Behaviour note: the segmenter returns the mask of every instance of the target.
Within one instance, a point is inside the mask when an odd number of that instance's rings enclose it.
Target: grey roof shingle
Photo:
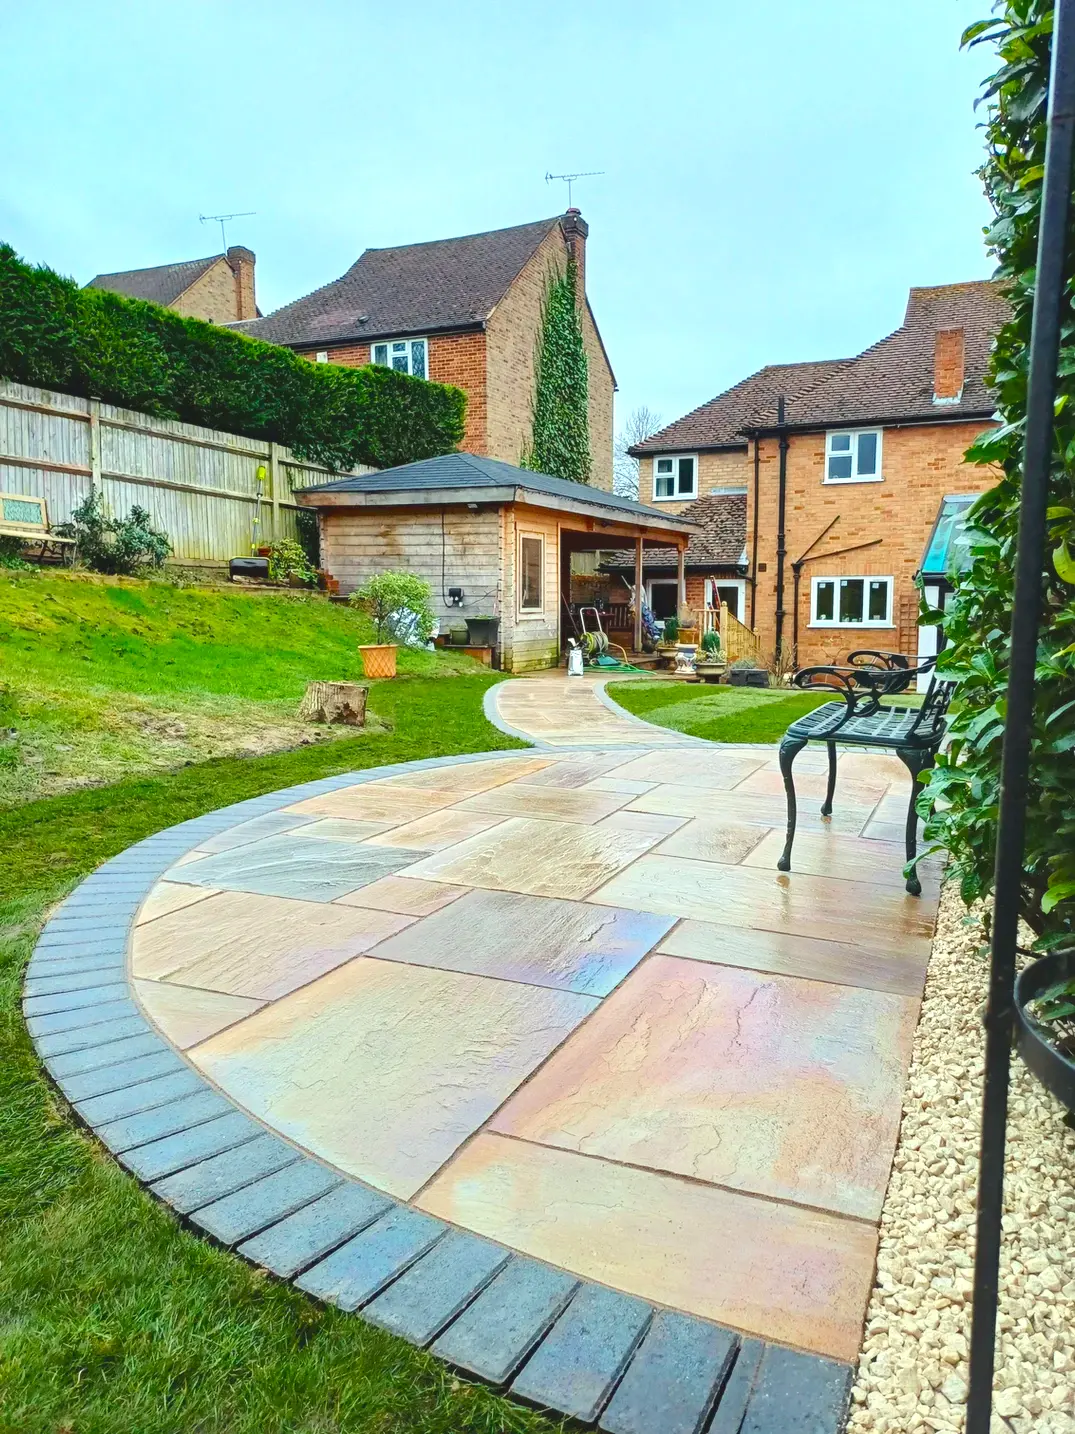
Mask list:
[[[701,531],[690,537],[686,553],[686,567],[713,568],[734,568],[739,566],[746,541],[746,494],[712,494],[697,500],[684,509],[681,517],[699,524]],[[669,548],[646,550],[645,567],[675,567],[678,561],[676,552]],[[602,566],[606,569],[634,568],[635,555],[626,549],[606,553]]]
[[[471,327],[485,321],[529,259],[561,219],[557,216],[532,223],[473,235],[385,249],[367,249],[349,270],[339,279],[257,321],[243,324],[244,333],[275,343],[297,346]]]
[[[995,404],[984,379],[993,337],[1010,313],[999,281],[983,280],[942,286],[911,288],[903,325],[855,358],[765,367],[632,449],[639,454],[742,445],[748,432],[775,428],[777,398],[785,397],[785,422],[791,426],[813,427],[894,420],[950,419],[990,414]],[[965,383],[959,403],[934,404],[932,391],[934,342],[937,330],[963,328],[965,347]]]
[[[105,289],[132,297],[168,306],[220,259],[225,258],[224,254],[215,254],[205,258],[148,268],[97,275],[85,286]]]
[[[677,515],[661,511],[595,487],[528,470],[497,460],[462,452],[455,452],[380,471],[350,476],[301,490],[304,495],[323,493],[399,493],[403,502],[408,494],[427,490],[496,489],[519,488],[609,509],[624,515],[661,520],[666,523],[676,521]]]

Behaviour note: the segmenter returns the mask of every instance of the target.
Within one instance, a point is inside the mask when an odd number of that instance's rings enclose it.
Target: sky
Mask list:
[[[402,5],[366,0],[72,0],[0,1],[0,236],[26,258],[86,281],[96,274],[219,253],[221,231],[198,216],[254,210],[228,227],[228,240],[256,250],[258,304],[265,313],[339,276],[364,249],[468,234],[551,216],[566,208],[565,186],[545,173],[603,171],[576,184],[574,198],[589,223],[588,293],[618,381],[617,421],[642,404],[670,422],[764,364],[854,354],[900,325],[908,288],[985,277],[991,268],[981,235],[989,214],[976,173],[983,152],[974,99],[991,57],[985,47],[960,53],[960,31],[990,10],[985,0],[590,0],[555,6],[535,0],[410,0]]]

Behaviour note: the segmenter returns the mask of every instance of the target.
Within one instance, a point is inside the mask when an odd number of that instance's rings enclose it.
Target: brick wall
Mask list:
[[[217,323],[231,322],[239,318],[238,303],[235,274],[225,258],[222,257],[169,306],[183,316],[198,318]]]
[[[518,464],[531,439],[537,349],[540,337],[542,301],[548,276],[565,265],[568,251],[559,225],[551,231],[494,310],[487,323],[488,357],[488,455]],[[582,312],[583,339],[588,361],[591,483],[609,492],[612,487],[613,379],[587,305]]]
[[[918,597],[913,581],[941,501],[946,494],[983,492],[993,481],[989,471],[963,463],[963,453],[987,424],[959,423],[885,428],[882,443],[882,482],[825,484],[825,434],[792,435],[788,452],[787,475],[784,639],[790,644],[793,627],[792,562],[806,552],[831,520],[838,519],[804,567],[799,598],[799,666],[841,661],[849,651],[862,646],[916,654]],[[824,576],[893,577],[893,623],[889,626],[811,628],[811,579]],[[778,516],[778,446],[776,438],[764,438],[760,447],[759,560],[755,626],[767,656],[772,653],[775,640],[776,586],[776,540]],[[747,542],[749,554],[753,521],[752,454],[744,463],[752,475],[748,487]],[[843,555],[834,551],[866,543],[871,545]]]
[[[740,450],[731,452],[703,452],[696,455],[698,462],[698,497],[706,496],[721,488],[748,487],[753,481],[753,454]],[[641,459],[639,469],[640,501],[645,504],[652,504],[673,514],[683,512],[693,499],[674,501],[654,498],[654,459],[647,456]]]

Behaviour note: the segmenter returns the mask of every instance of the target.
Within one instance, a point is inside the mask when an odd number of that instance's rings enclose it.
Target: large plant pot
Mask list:
[[[499,623],[499,619],[495,617],[474,617],[465,619],[468,635],[469,645],[477,647],[494,647],[497,642]]]
[[[1033,962],[1018,974],[1015,985],[1015,998],[1018,1048],[1024,1062],[1040,1082],[1070,1110],[1075,1110],[1075,1061],[1058,1050],[1049,1040],[1045,1030],[1025,1012],[1026,1005],[1051,986],[1075,976],[1075,952],[1048,954]]]
[[[768,688],[769,684],[769,675],[766,669],[740,669],[732,668],[729,673],[729,680],[731,686]]]
[[[373,644],[359,647],[365,675],[369,678],[392,678],[396,676],[397,666],[397,644]]]
[[[701,680],[708,683],[715,683],[719,682],[726,669],[726,664],[722,661],[711,662],[702,658],[696,662],[696,672]]]

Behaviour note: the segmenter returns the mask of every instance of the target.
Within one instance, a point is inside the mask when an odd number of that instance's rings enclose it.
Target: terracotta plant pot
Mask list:
[[[365,675],[369,678],[392,678],[396,676],[397,666],[397,644],[376,644],[358,647],[362,658]]]

